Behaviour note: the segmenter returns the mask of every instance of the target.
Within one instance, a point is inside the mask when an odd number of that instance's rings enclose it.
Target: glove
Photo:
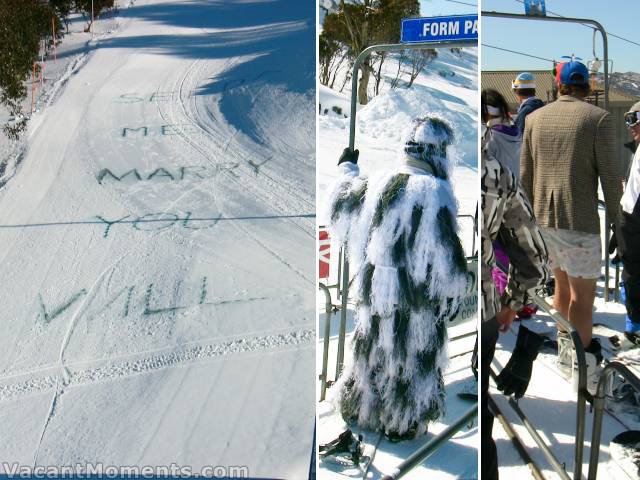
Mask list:
[[[339,165],[346,162],[352,163],[355,165],[357,165],[359,154],[359,149],[352,150],[348,147],[343,150],[342,154],[339,159],[338,164]]]
[[[526,391],[531,377],[533,363],[543,342],[543,338],[532,332],[524,326],[520,326],[517,339],[516,346],[509,361],[497,378],[497,388],[506,395],[514,394],[516,398],[521,398]]]

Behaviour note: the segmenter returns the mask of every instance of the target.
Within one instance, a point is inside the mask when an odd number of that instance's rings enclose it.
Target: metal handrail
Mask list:
[[[609,227],[609,220],[605,202],[599,199],[598,202],[598,206],[605,209],[605,230],[604,235],[605,235],[603,252],[605,265],[605,280],[604,295],[605,303],[609,301],[610,268],[610,260],[608,251],[608,247],[611,237],[611,233]],[[620,262],[617,262],[615,266],[614,289],[614,301],[618,302],[620,299]]]
[[[322,372],[320,376],[321,384],[320,402],[324,400],[326,396],[327,382],[328,359],[329,353],[329,341],[332,309],[331,294],[329,288],[325,285],[319,282],[319,287],[325,294],[325,322],[324,331],[323,354]]]
[[[473,421],[478,412],[477,405],[474,405],[451,425],[435,437],[413,453],[404,461],[391,473],[383,477],[382,480],[397,480],[424,462],[450,439],[454,435],[466,425]]]
[[[609,99],[609,79],[608,70],[609,66],[608,55],[608,42],[606,30],[599,22],[591,19],[585,19],[566,17],[559,17],[537,16],[491,11],[481,11],[481,17],[489,17],[541,21],[546,21],[583,24],[590,25],[601,33],[603,41],[603,54],[604,76],[604,109],[607,111]]]
[[[636,391],[640,392],[640,379],[630,370],[623,364],[618,361],[611,361],[605,367],[600,377],[593,403],[594,411],[590,457],[588,475],[588,480],[595,480],[597,475],[602,428],[603,415],[605,406],[605,387],[608,383],[613,375],[617,374],[623,377]]]
[[[582,465],[584,446],[586,407],[587,400],[592,398],[586,387],[586,363],[584,346],[575,327],[556,310],[543,298],[536,294],[532,294],[532,298],[536,304],[550,315],[564,330],[568,332],[575,348],[578,367],[578,376],[575,447],[574,458],[574,480],[582,479]],[[544,441],[526,415],[519,407],[513,398],[509,399],[509,404],[517,415],[521,418],[525,427],[554,469],[562,478],[570,479],[561,463],[555,456],[548,445]],[[495,378],[495,372],[491,371],[491,375]]]

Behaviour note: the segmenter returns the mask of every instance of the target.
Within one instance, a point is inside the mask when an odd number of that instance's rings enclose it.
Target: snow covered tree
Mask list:
[[[38,57],[41,37],[51,32],[51,18],[55,15],[50,7],[37,0],[0,0],[0,43],[2,47],[0,51],[0,102],[6,106],[12,116],[20,118],[21,110],[21,104],[27,93],[25,82],[33,70],[33,66]],[[14,123],[4,125],[3,130],[9,137],[16,138],[26,128],[26,119],[22,118]]]

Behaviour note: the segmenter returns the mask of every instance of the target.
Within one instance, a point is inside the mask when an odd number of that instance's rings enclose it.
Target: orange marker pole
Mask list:
[[[32,74],[32,79],[31,98],[32,102],[31,103],[31,113],[35,112],[34,111],[35,101],[35,67],[36,65],[34,61],[33,65]]]

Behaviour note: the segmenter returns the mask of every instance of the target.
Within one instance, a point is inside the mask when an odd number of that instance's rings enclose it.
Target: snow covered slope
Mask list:
[[[308,473],[314,422],[314,157],[314,5],[293,0],[260,1],[141,0],[123,11],[119,33],[97,41],[84,66],[70,79],[63,93],[32,128],[28,151],[16,175],[0,191],[0,262],[3,274],[0,320],[4,348],[0,350],[0,459],[29,465],[62,465],[97,461],[109,465],[190,465],[196,471],[204,465],[247,466],[251,477],[305,478]]]

